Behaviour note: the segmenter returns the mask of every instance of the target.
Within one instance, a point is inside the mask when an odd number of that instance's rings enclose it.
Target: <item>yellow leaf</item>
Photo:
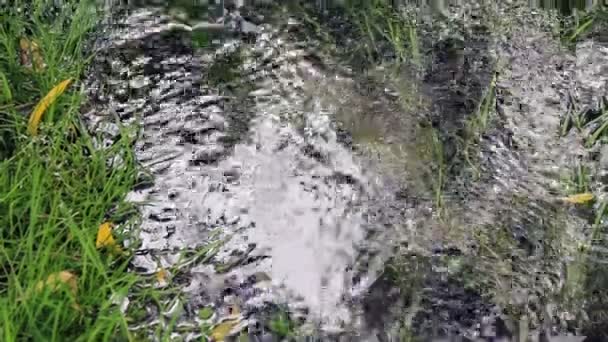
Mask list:
[[[61,82],[52,89],[37,105],[31,114],[28,125],[28,130],[32,136],[37,134],[38,126],[43,114],[67,88],[72,81],[70,78]]]
[[[73,295],[76,295],[77,289],[77,277],[72,273],[68,271],[62,271],[60,272],[54,273],[48,276],[47,280],[45,282],[41,281],[37,283],[36,290],[41,291],[45,286],[54,291],[63,284],[67,285],[70,289]]]
[[[112,232],[112,224],[108,222],[105,222],[99,226],[96,242],[96,248],[108,247],[109,246],[114,246],[116,243],[113,237]]]
[[[572,195],[561,199],[565,202],[575,204],[582,204],[587,203],[594,199],[594,195],[591,193],[580,193],[582,194],[578,194]]]
[[[162,268],[156,272],[156,278],[159,284],[162,285],[166,284],[167,282],[168,272],[164,269]]]
[[[234,320],[230,319],[218,324],[212,329],[211,337],[213,341],[217,342],[221,342],[225,340],[225,338],[239,322],[238,320]]]
[[[121,247],[117,245],[112,233],[113,224],[109,222],[105,222],[99,226],[96,241],[96,248],[100,249],[102,248],[106,248],[114,254],[118,254],[122,253]]]
[[[217,342],[224,341],[225,337],[241,322],[240,311],[239,306],[233,304],[228,307],[228,315],[221,319],[221,322],[214,326],[212,330],[211,336],[213,341]]]

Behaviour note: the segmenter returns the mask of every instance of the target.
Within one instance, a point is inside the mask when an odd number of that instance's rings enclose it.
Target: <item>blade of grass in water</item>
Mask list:
[[[594,20],[593,16],[583,23],[584,24],[579,25],[569,38],[569,42],[573,42],[590,28],[594,21]]]

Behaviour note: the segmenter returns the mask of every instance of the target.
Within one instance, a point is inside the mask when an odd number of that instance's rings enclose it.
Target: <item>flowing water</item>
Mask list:
[[[302,20],[256,8],[241,18],[230,13],[219,21],[241,25],[192,24],[165,8],[148,5],[132,7],[109,19],[96,44],[99,50],[88,80],[94,110],[85,116],[91,129],[99,134],[100,148],[110,145],[120,132],[119,123],[139,125],[141,132],[135,147],[138,160],[148,172],[128,198],[141,205],[141,224],[135,227],[139,240],[132,271],[148,274],[170,268],[182,295],[165,299],[179,311],[183,339],[198,338],[201,309],[211,306],[219,317],[237,306],[243,323],[237,328],[262,337],[260,322],[279,307],[301,322],[303,330],[326,336],[343,335],[346,340],[396,340],[393,327],[408,320],[415,335],[431,337],[466,336],[470,338],[501,335],[507,339],[524,330],[508,320],[507,308],[529,323],[531,339],[541,331],[566,332],[569,313],[552,298],[564,285],[563,267],[590,232],[585,217],[556,202],[562,174],[579,162],[594,165],[578,134],[559,137],[561,117],[573,106],[597,111],[597,99],[608,94],[608,45],[588,41],[577,45],[575,53],[562,49],[545,24],[549,19],[526,9],[495,5],[496,16],[516,18],[495,34],[472,24],[459,24],[465,35],[456,63],[446,56],[447,46],[432,43],[424,69],[411,67],[394,72],[386,66],[363,72],[354,71],[325,49],[325,45]],[[496,103],[491,122],[470,151],[476,173],[464,163],[459,139],[467,121],[487,96],[489,87],[495,87]],[[167,314],[149,309],[147,320],[132,329],[146,329]],[[459,8],[473,18],[479,6]],[[433,146],[441,147],[439,166]],[[183,259],[186,254],[207,257]]]

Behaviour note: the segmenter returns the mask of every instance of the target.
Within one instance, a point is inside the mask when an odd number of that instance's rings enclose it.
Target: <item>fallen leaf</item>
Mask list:
[[[242,322],[242,318],[240,315],[240,310],[238,305],[233,304],[228,306],[228,315],[220,319],[220,323],[216,324],[213,328],[210,335],[213,341],[218,342],[222,341]]]
[[[161,268],[156,272],[156,278],[158,283],[163,286],[167,284],[167,281],[168,273],[165,269]]]
[[[33,52],[34,64],[37,70],[43,70],[45,67],[46,66],[44,62],[41,54],[37,44],[35,45],[35,49]]]
[[[25,67],[30,68],[31,68],[31,60],[30,43],[28,39],[24,37],[20,39],[20,64]]]
[[[96,242],[96,248],[100,248],[108,246],[115,245],[115,241],[112,235],[112,224],[108,222],[105,222],[99,226]]]
[[[44,69],[45,65],[40,51],[39,45],[35,42],[33,40],[30,45],[32,57],[33,57],[33,64],[36,69],[36,70],[40,70]]]
[[[216,325],[212,330],[211,335],[212,340],[216,342],[221,342],[225,340],[226,336],[238,325],[239,321],[238,319],[230,319]]]
[[[52,105],[56,100],[67,88],[72,81],[70,78],[61,82],[52,89],[37,105],[30,116],[28,126],[28,130],[31,135],[36,135],[40,121],[44,112],[46,111],[48,107]]]
[[[98,231],[96,241],[96,249],[106,248],[113,252],[111,253],[119,254],[122,252],[120,247],[117,245],[112,233],[113,224],[109,222],[105,222],[100,225]]]
[[[20,39],[20,61],[23,66],[30,69],[34,67],[38,70],[42,70],[45,66],[40,50],[40,48],[37,42],[28,40],[28,39],[24,37]]]
[[[77,276],[72,273],[68,271],[62,271],[49,275],[45,282],[39,281],[36,288],[39,291],[43,290],[43,288],[47,287],[54,291],[56,290],[63,284],[67,285],[70,289],[70,291],[75,297],[77,290]]]
[[[582,204],[587,203],[594,199],[594,195],[591,193],[579,193],[581,194],[577,194],[562,198],[562,201],[569,203],[576,204]]]

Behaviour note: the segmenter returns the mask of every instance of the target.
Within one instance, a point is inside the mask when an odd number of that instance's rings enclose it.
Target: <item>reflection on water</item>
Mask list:
[[[295,0],[284,1],[272,0],[181,0],[163,1],[138,0],[128,2],[132,4],[146,5],[162,3],[168,7],[176,7],[184,9],[190,14],[194,15],[205,11],[209,11],[210,16],[217,17],[222,15],[224,7],[237,6],[235,7],[275,3],[280,4],[286,2],[303,2]],[[608,1],[604,0],[528,0],[529,6],[550,9],[559,9],[563,14],[570,13],[574,9],[581,10],[585,10],[597,5],[608,5]],[[467,0],[383,0],[390,3],[394,6],[403,5],[413,5],[439,11],[449,6],[456,6],[463,5]],[[314,0],[315,3],[318,8],[327,9],[339,7],[349,4],[355,6],[359,4],[363,5],[369,0]]]
[[[528,0],[529,5],[532,7],[539,7],[549,9],[557,9],[564,14],[571,13],[572,9],[583,10],[602,4],[606,5],[608,3],[604,0]],[[429,8],[436,11],[442,11],[445,7],[453,5],[456,6],[465,4],[465,0],[385,0],[393,5],[414,5]],[[321,8],[329,8],[343,5],[346,3],[356,4],[360,3],[363,4],[368,1],[356,0],[316,0],[317,5]],[[254,3],[259,2],[259,0],[256,1],[250,0]]]
[[[590,60],[601,66],[600,56],[581,60],[579,70],[557,58],[552,40],[529,41],[537,32],[515,35],[501,55],[514,59],[499,80],[500,124],[513,126],[488,130],[475,153],[483,178],[460,181],[446,165],[458,151],[457,139],[439,141],[439,133],[457,135],[463,117],[474,112],[494,72],[490,57],[492,46],[485,31],[465,40],[462,58],[451,64],[439,57],[455,44],[436,45],[437,61],[425,79],[417,80],[415,71],[402,70],[394,77],[384,68],[370,72],[369,78],[342,75],[301,46],[311,47],[280,31],[261,31],[256,40],[233,51],[227,46],[211,52],[192,49],[190,41],[209,39],[206,31],[171,30],[156,13],[127,17],[130,33],[117,32],[103,70],[128,70],[119,76],[107,74],[108,83],[138,89],[130,98],[117,88],[111,100],[125,118],[143,107],[143,133],[136,157],[155,174],[154,186],[135,194],[150,204],[142,212],[142,243],[148,254],[134,258],[134,265],[151,272],[158,266],[153,258],[170,250],[197,248],[213,238],[212,231],[231,237],[213,259],[214,268],[201,265],[183,278],[190,282],[187,299],[192,317],[208,302],[201,293],[226,304],[232,295],[216,294],[202,277],[214,279],[248,303],[260,303],[265,298],[279,301],[243,280],[262,273],[270,284],[284,287],[290,304],[301,304],[331,329],[351,320],[350,300],[366,290],[362,305],[369,328],[385,329],[387,307],[411,307],[414,332],[430,335],[431,325],[467,330],[489,315],[494,304],[512,310],[514,317],[530,307],[535,316],[544,300],[556,292],[561,263],[570,236],[555,232],[584,227],[548,203],[544,186],[549,181],[539,172],[556,165],[565,145],[554,142],[562,109],[559,93],[547,84],[564,89],[574,84],[556,72],[565,65],[581,86],[601,78]],[[167,2],[172,21],[184,13],[191,18],[204,16],[210,3],[193,1]],[[569,11],[593,1],[529,1],[530,5]],[[433,0],[429,1],[390,1],[394,4],[413,4],[437,10],[466,1]],[[398,243],[408,248],[383,269],[383,262]],[[519,304],[519,289],[530,289],[530,304]],[[467,71],[457,82],[447,82],[456,67]],[[317,6],[328,8],[348,1],[316,1]],[[417,125],[418,121],[437,117],[437,127]],[[502,131],[516,131],[514,148]],[[139,34],[153,26],[160,32],[143,37]],[[156,0],[139,0],[149,6],[163,2]],[[126,53],[125,38],[134,51]],[[217,96],[215,88],[222,87],[222,96]],[[354,146],[353,152],[341,144]]]

